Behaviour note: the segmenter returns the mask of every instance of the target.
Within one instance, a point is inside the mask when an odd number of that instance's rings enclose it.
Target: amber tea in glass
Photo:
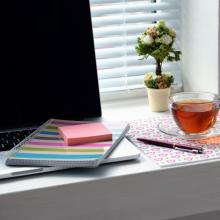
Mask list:
[[[178,127],[184,132],[188,134],[197,134],[207,132],[214,126],[219,110],[219,99],[217,95],[212,94],[208,93],[195,92],[193,93],[178,93],[174,95],[170,98],[171,102],[171,111],[174,119]]]

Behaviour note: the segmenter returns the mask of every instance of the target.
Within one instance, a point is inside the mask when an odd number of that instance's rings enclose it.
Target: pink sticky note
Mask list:
[[[88,143],[96,142],[101,141],[107,141],[112,140],[112,135],[111,131],[107,128],[101,123],[90,123],[86,124],[74,125],[62,126],[58,128],[60,134],[68,146],[69,145],[74,145]]]

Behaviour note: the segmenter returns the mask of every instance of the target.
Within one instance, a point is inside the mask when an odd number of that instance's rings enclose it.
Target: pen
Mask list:
[[[187,152],[196,153],[200,154],[203,153],[203,148],[199,147],[195,147],[184,145],[168,143],[163,141],[154,140],[145,138],[137,138],[138,141],[141,141],[148,144],[164,147],[173,149]]]

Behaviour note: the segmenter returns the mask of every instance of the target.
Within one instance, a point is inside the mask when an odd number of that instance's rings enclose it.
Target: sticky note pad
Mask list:
[[[112,135],[111,131],[107,128],[101,123],[87,123],[89,124],[70,125],[66,126],[62,126],[58,128],[60,134],[68,146],[69,145],[74,145],[88,143],[96,142],[101,141],[107,141],[112,140]]]

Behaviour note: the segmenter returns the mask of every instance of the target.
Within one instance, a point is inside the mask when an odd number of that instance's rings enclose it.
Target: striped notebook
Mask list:
[[[91,122],[79,121],[71,121],[54,119],[50,119],[37,130],[30,136],[13,149],[10,151],[9,155],[6,160],[6,165],[43,166],[48,166],[71,167],[97,167],[111,152],[118,144],[123,138],[129,129],[129,124],[125,122],[102,122],[112,133],[112,141],[106,141],[93,143],[83,144],[75,146],[67,146],[64,141],[61,137],[58,131],[59,126],[82,124],[83,123],[89,123]]]

